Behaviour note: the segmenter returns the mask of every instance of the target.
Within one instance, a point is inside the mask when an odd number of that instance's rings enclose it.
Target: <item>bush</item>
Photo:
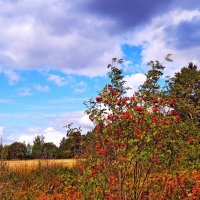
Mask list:
[[[180,119],[179,115],[175,109],[176,99],[170,97],[167,91],[161,91],[158,81],[162,74],[164,67],[157,61],[148,63],[152,66],[147,75],[147,79],[141,87],[140,92],[134,94],[130,97],[126,96],[127,87],[125,88],[122,74],[122,70],[114,65],[121,64],[122,60],[113,59],[113,64],[108,66],[110,70],[109,76],[111,79],[111,83],[105,86],[98,95],[95,100],[92,99],[86,104],[88,109],[86,111],[95,126],[93,133],[93,140],[92,147],[88,153],[83,174],[81,191],[85,199],[140,199],[150,192],[152,185],[148,182],[154,176],[155,172],[164,172],[168,174],[174,169],[178,167],[179,163],[183,156],[182,151],[188,138],[187,134],[185,134],[186,126]],[[164,190],[164,185],[161,189]],[[184,137],[186,141],[182,140]]]

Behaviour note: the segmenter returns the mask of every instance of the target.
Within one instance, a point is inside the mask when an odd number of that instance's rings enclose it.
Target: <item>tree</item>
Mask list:
[[[67,139],[64,137],[63,137],[60,143],[58,151],[58,157],[61,158],[68,158],[69,156],[69,151],[67,145]]]
[[[9,145],[5,145],[2,150],[1,155],[3,159],[10,159],[9,156],[9,152],[8,154],[9,149]]]
[[[3,145],[1,143],[0,146],[0,158],[2,158]]]
[[[192,63],[188,63],[190,64],[186,67],[183,67],[180,72],[176,73],[174,77],[170,79],[170,95],[175,98],[176,98],[176,110],[180,113],[181,119],[185,121],[189,121],[196,124],[200,127],[200,70],[197,69],[197,66]]]
[[[33,158],[32,157],[32,146],[28,143],[26,147],[27,149],[27,159]]]
[[[81,134],[81,130],[80,126],[79,128],[71,128],[72,124],[70,124],[66,126],[68,128],[67,133],[67,145],[70,151],[70,157],[76,157],[81,155],[81,144],[82,138]]]
[[[113,59],[112,65],[107,65],[110,70],[109,76],[111,79],[111,84],[107,84],[98,95],[95,99],[91,99],[85,104],[87,108],[86,112],[89,116],[90,120],[94,123],[93,138],[92,147],[86,156],[85,166],[87,166],[83,173],[85,175],[84,190],[84,199],[145,199],[149,197],[147,193],[152,192],[148,180],[152,180],[154,172],[162,170],[170,171],[175,164],[180,152],[179,144],[182,133],[179,133],[180,119],[173,107],[175,102],[159,89],[158,81],[164,68],[158,61],[150,62],[151,68],[147,75],[147,79],[143,86],[141,86],[141,91],[129,97],[125,96],[127,90],[124,86],[125,81],[123,79],[122,72],[117,65],[121,64],[122,60]],[[160,195],[155,199],[161,199]]]
[[[159,80],[163,74],[163,71],[165,67],[158,61],[151,61],[147,64],[151,66],[151,68],[146,75],[146,81],[140,86],[140,90],[139,91],[144,98],[146,98],[150,99],[155,98],[155,94],[160,95],[160,85],[158,83]]]
[[[180,130],[184,133],[182,139],[184,147],[182,150],[182,161],[180,164],[187,167],[187,168],[198,169],[200,168],[200,164],[199,160],[200,154],[199,148],[200,134],[199,127],[200,129],[200,71],[194,63],[189,63],[187,67],[184,67],[178,72],[174,74],[176,75],[169,80],[169,92],[170,96],[176,100],[174,107],[179,114],[183,123],[183,130]]]
[[[82,138],[80,126],[79,128],[72,128],[72,124],[68,124],[70,125],[64,126],[68,129],[67,131],[66,138],[64,137],[61,141],[59,148],[59,157],[67,158],[71,158],[79,156],[82,154]]]
[[[45,136],[38,136],[40,135],[36,136],[33,142],[32,153],[33,158],[38,158],[36,159],[42,158],[43,154],[44,137]]]
[[[58,147],[57,149],[56,145],[51,142],[47,143],[45,143],[43,144],[43,148],[42,157],[46,159],[49,159],[56,158],[58,153],[57,154],[58,150]]]
[[[91,150],[90,148],[95,145],[92,145],[94,141],[94,136],[95,138],[94,133],[94,131],[89,131],[84,135],[82,135],[82,140],[81,144],[82,156],[85,155],[87,155],[87,152],[90,152]]]
[[[27,152],[26,145],[24,143],[16,142],[13,143],[7,146],[5,146],[2,152],[3,158],[6,159],[26,159],[26,150]]]

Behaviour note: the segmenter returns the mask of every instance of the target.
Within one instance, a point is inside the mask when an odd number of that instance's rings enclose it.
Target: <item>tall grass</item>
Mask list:
[[[37,159],[33,160],[18,160],[0,161],[7,165],[8,168],[12,170],[21,172],[25,172],[37,169],[44,166],[45,167],[53,166],[70,167],[74,167],[76,165],[77,161],[77,159],[50,159],[52,160],[44,159]]]
[[[56,162],[52,163],[39,161],[35,167],[28,168],[19,167],[15,168],[11,165],[14,161],[10,163],[6,161],[0,161],[0,200],[79,200],[83,199],[84,194],[87,193],[86,187],[89,185],[84,182],[82,178],[85,168],[81,163],[74,167],[60,165]],[[154,200],[159,199],[160,193],[164,196],[166,200],[177,199],[200,200],[200,175],[199,171],[194,171],[190,173],[186,171],[178,173],[176,172],[167,176],[162,172],[158,173],[155,173],[153,178],[148,180],[151,188],[148,195],[150,197],[145,199]],[[161,191],[162,185],[166,179],[166,187]],[[131,182],[127,185],[131,191],[132,184]],[[86,179],[88,180],[91,179],[91,176]],[[113,187],[112,183],[109,187]],[[85,183],[85,186],[80,184]],[[128,197],[127,200],[131,200]],[[92,182],[95,184],[97,182]]]
[[[38,160],[37,162],[30,161],[24,164],[28,165],[15,165],[17,161],[0,161],[0,200],[23,200],[27,199],[32,200],[32,199],[43,200],[59,199],[61,200],[70,199],[68,193],[69,187],[70,189],[71,182],[75,181],[74,177],[78,173],[76,168],[71,166],[75,166],[75,159],[73,163],[67,162],[71,164],[66,167],[66,162],[62,163],[56,162],[57,161],[51,162],[42,160]]]

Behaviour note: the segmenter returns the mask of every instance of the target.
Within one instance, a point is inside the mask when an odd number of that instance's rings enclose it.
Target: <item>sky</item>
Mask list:
[[[164,76],[172,76],[191,61],[199,67],[200,61],[200,0],[147,0],[73,0],[0,0],[0,135],[5,145],[16,141],[30,143],[38,135],[44,135],[46,142],[53,142],[58,146],[62,137],[66,136],[65,124],[73,123],[75,127],[81,126],[84,133],[92,129],[92,124],[84,113],[85,107],[83,102],[95,97],[100,90],[109,82],[106,66],[110,63],[113,57],[124,58],[124,63],[122,67],[127,86],[133,88],[127,94],[131,95],[145,80],[145,74],[148,69],[147,62],[151,60],[163,61],[168,52],[172,54],[173,62],[167,63],[164,72]]]

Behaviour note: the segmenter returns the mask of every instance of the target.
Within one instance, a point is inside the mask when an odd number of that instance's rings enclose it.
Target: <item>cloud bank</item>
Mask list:
[[[28,70],[32,69],[41,70],[57,69],[70,74],[76,74],[88,76],[97,76],[105,74],[105,67],[110,61],[112,57],[118,57],[120,58],[124,56],[121,46],[124,43],[142,46],[142,51],[143,61],[156,58],[161,59],[168,53],[174,54],[175,65],[181,65],[189,60],[199,62],[199,43],[200,5],[199,1],[195,0],[188,1],[172,0],[167,1],[163,0],[158,1],[154,0],[147,1],[143,0],[137,1],[128,0],[110,1],[103,0],[91,1],[93,0],[82,1],[78,0],[72,1],[43,0],[43,1],[36,0],[30,4],[28,0],[18,1],[0,1],[1,8],[0,15],[1,36],[0,41],[0,70],[4,72],[10,79],[11,84],[19,80],[19,78],[13,70]],[[183,59],[187,55],[188,60]]]

